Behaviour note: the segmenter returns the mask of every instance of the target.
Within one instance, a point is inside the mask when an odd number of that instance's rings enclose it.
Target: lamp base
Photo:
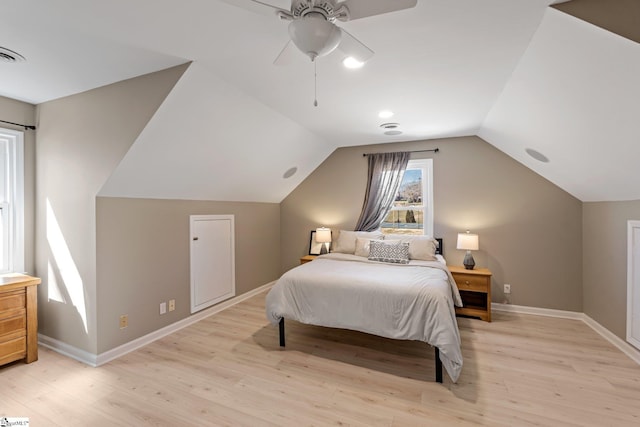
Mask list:
[[[328,253],[327,248],[325,243],[321,243],[321,246],[320,255],[323,255]]]
[[[475,262],[470,251],[467,251],[463,261],[463,264],[465,268],[470,270],[474,269],[475,265]]]

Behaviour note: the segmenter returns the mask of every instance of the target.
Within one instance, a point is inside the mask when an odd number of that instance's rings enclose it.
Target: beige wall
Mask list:
[[[102,186],[187,67],[184,65],[38,105],[36,207],[36,273],[44,280],[39,290],[39,317],[40,333],[91,353],[97,351],[96,250],[96,196]]]
[[[506,283],[513,285],[509,302],[514,304],[582,312],[582,203],[575,198],[477,137],[465,137],[439,140],[342,148],[337,150],[281,203],[282,255],[282,269],[286,270],[296,265],[300,256],[307,254],[309,231],[323,224],[335,229],[353,229],[359,215],[366,185],[367,162],[362,153],[440,148],[440,153],[415,153],[412,158],[429,157],[434,158],[434,189],[435,235],[444,238],[445,256],[450,264],[461,264],[464,252],[455,249],[457,233],[469,228],[480,235],[480,251],[473,254],[478,267],[489,267],[493,273],[493,302],[505,302],[501,286]]]
[[[627,38],[636,42],[640,42],[640,27],[638,24],[638,18],[640,15],[640,2],[637,0],[574,0],[554,5],[553,7],[566,13],[622,36]]]
[[[584,312],[603,326],[622,339],[626,339],[627,299],[627,220],[640,220],[640,201],[624,201],[622,202],[584,202],[583,207],[583,265]]]
[[[24,132],[24,208],[25,256],[25,271],[30,274],[35,274],[35,264],[34,260],[35,254],[35,161],[36,141],[36,131],[32,130],[26,130],[22,127],[12,125],[4,123],[0,123],[0,127]],[[31,104],[11,99],[0,97],[0,120],[12,122],[27,125],[36,125],[36,106]]]
[[[97,199],[98,313],[98,354],[190,316],[190,265],[189,214],[233,214],[235,227],[236,296],[278,279],[280,260],[280,205],[272,203],[256,203],[110,198],[101,197]],[[176,299],[176,311],[160,316],[159,303]],[[119,330],[118,318],[121,314],[129,314],[129,328]]]

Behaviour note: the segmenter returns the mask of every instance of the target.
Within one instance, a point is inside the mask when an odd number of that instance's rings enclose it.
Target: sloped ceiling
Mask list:
[[[349,22],[341,25],[377,52],[362,70],[344,70],[336,53],[317,61],[318,107],[314,107],[314,68],[302,53],[284,68],[271,64],[288,38],[285,23],[219,0],[142,0],[134,1],[61,0],[3,1],[4,24],[0,30],[0,45],[21,52],[28,60],[18,64],[1,64],[0,95],[38,103],[192,60],[192,64],[103,189],[102,195],[260,201],[279,201],[337,147],[477,134],[582,200],[614,200],[640,197],[640,191],[624,190],[640,180],[640,172],[626,167],[639,132],[630,118],[637,117],[638,45],[548,7],[552,0],[419,0],[416,8]],[[403,133],[397,136],[383,135],[377,113],[380,109],[392,109]],[[534,148],[550,158],[548,163],[540,163],[523,154],[525,148]],[[297,167],[299,172],[287,180],[282,175],[288,168]],[[602,157],[603,141],[608,156]],[[287,0],[272,0],[276,5]]]
[[[486,118],[479,133],[481,137],[583,201],[626,200],[640,199],[640,170],[637,166],[640,152],[640,45],[634,42],[553,9],[548,9],[535,36],[501,95]],[[549,162],[539,162],[525,153],[526,148],[533,149],[547,157]]]
[[[315,134],[223,81],[198,63],[190,66],[99,193],[104,196],[267,202],[280,202],[291,191],[331,153],[333,147]],[[298,172],[286,179],[285,173],[295,167]]]

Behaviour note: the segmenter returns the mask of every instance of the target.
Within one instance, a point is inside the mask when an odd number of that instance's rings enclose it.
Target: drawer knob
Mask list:
[[[465,284],[468,285],[471,283],[469,281],[465,281]]]

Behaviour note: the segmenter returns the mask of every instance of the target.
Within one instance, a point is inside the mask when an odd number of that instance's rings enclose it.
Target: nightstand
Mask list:
[[[300,258],[300,264],[303,264],[314,260],[317,256],[318,255],[307,255]]]
[[[470,270],[460,266],[448,266],[457,285],[463,302],[463,307],[456,307],[456,313],[460,315],[479,318],[488,322],[491,322],[491,280],[492,274],[490,270],[485,268],[481,268]]]

